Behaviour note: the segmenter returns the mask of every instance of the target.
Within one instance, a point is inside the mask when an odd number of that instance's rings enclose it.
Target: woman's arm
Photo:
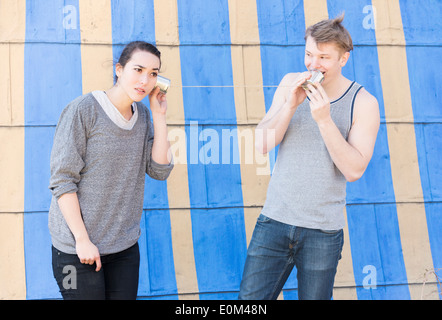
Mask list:
[[[67,193],[58,198],[58,205],[69,228],[74,236],[76,243],[76,251],[81,263],[90,264],[96,263],[96,271],[101,270],[101,261],[98,249],[90,240],[82,218],[77,193]]]

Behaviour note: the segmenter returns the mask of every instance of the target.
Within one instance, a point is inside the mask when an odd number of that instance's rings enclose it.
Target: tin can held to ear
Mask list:
[[[315,83],[321,83],[324,79],[323,73],[317,70],[314,70],[313,69],[311,78],[304,82],[301,86],[304,90],[308,89],[307,85],[311,83],[314,87],[315,85]]]
[[[161,92],[165,94],[166,94],[170,86],[171,80],[168,79],[159,75],[157,75],[157,80],[156,84],[154,88],[159,87]]]

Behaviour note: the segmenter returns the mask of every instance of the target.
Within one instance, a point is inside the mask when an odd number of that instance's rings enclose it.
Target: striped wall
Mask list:
[[[355,46],[344,72],[345,76],[360,83],[379,100],[381,115],[381,124],[372,161],[361,180],[348,184],[344,248],[335,283],[334,299],[441,299],[436,275],[442,276],[442,186],[440,157],[442,118],[440,60],[441,53],[442,6],[439,0],[420,2],[405,0],[191,0],[51,0],[0,0],[0,194],[0,299],[52,299],[61,297],[52,275],[50,243],[47,220],[51,194],[48,189],[50,152],[56,123],[63,107],[75,97],[96,89],[108,89],[112,84],[113,64],[126,43],[133,40],[144,40],[156,44],[162,53],[162,74],[173,81],[168,95],[169,107],[168,114],[169,134],[176,165],[169,179],[161,182],[147,178],[142,223],[139,299],[236,299],[247,249],[256,219],[265,200],[267,186],[278,149],[265,156],[253,154],[253,130],[270,106],[275,88],[285,73],[303,70],[305,26],[346,11],[344,23],[352,35]],[[297,299],[296,269],[286,283],[280,299]]]

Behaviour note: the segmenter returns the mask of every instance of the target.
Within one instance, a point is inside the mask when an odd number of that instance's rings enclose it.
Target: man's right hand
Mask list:
[[[306,99],[307,95],[305,91],[301,86],[306,80],[310,79],[312,75],[310,71],[306,71],[297,75],[297,77],[289,84],[287,85],[291,88],[287,91],[286,102],[291,108],[295,109],[296,108]]]

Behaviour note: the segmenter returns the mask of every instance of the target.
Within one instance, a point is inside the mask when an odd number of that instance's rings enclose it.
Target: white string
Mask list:
[[[189,85],[181,86],[172,85],[169,87],[174,88],[172,87],[179,88],[266,88],[289,87],[289,86],[268,85],[264,85],[260,86],[256,85],[223,85],[225,86],[217,85],[218,86],[212,85],[203,85],[187,86]]]

